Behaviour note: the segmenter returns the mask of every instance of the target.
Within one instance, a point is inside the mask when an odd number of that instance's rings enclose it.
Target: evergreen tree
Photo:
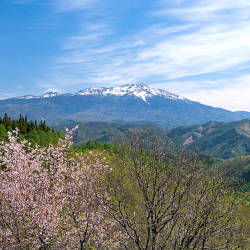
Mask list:
[[[45,121],[41,121],[38,126],[37,121],[28,120],[27,116],[24,117],[21,113],[18,120],[14,120],[10,118],[6,113],[2,119],[0,116],[0,140],[7,140],[7,139],[6,135],[7,131],[14,131],[17,127],[20,131],[19,135],[21,139],[25,139],[30,140],[33,146],[37,143],[42,146],[47,146],[51,143],[53,144],[57,144],[58,139],[62,137],[61,132],[52,130],[47,126]]]

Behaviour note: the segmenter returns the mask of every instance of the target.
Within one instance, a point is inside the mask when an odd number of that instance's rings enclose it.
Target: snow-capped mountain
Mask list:
[[[59,94],[56,92],[48,92],[44,93],[41,97],[42,98],[48,98],[57,96]]]
[[[35,99],[40,98],[49,98],[54,97],[60,95],[56,92],[47,92],[42,95],[41,96],[27,95],[15,98],[11,98],[14,99],[32,99],[37,98]]]
[[[79,96],[77,95],[84,96],[125,96],[125,95],[137,97],[141,99],[145,102],[147,102],[147,99],[154,96],[158,96],[173,100],[187,100],[187,99],[183,97],[169,92],[161,89],[155,89],[148,86],[142,83],[138,83],[134,84],[129,84],[117,87],[113,87],[107,88],[108,87],[94,88],[92,87],[84,89],[79,91],[75,94],[70,94],[73,96]],[[27,95],[20,97],[18,97],[18,99],[22,99],[43,98],[49,98],[61,95],[56,92],[48,92],[40,96],[28,95]]]
[[[10,98],[11,99],[29,99],[40,98],[38,96],[30,95],[25,95],[25,96]]]
[[[167,129],[184,125],[201,124],[210,121],[221,121],[225,122],[246,119],[250,119],[250,112],[232,112],[224,109],[216,108],[192,101],[164,90],[152,88],[140,83],[139,84],[125,85],[119,87],[101,88],[86,88],[74,94],[59,94],[55,92],[49,92],[39,96],[28,95],[18,98],[0,100],[0,117],[5,113],[14,118],[18,118],[19,114],[27,115],[29,119],[38,120],[45,119],[50,125],[66,119],[79,122],[86,121],[126,122],[154,124]]]
[[[78,92],[77,95],[94,95],[105,96],[112,95],[119,96],[130,95],[135,96],[142,99],[142,100],[146,102],[149,97],[155,96],[159,96],[174,100],[186,100],[184,97],[177,95],[171,93],[167,91],[159,89],[155,89],[145,85],[146,84],[138,83],[136,84],[129,85],[124,85],[119,87],[115,87],[105,88],[107,87],[99,88],[87,88]]]

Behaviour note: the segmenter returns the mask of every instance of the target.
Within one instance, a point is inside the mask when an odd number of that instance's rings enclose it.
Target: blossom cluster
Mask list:
[[[102,206],[103,199],[110,199],[105,192],[104,183],[104,173],[111,171],[104,158],[100,154],[89,152],[88,156],[84,155],[80,155],[72,151],[72,144],[71,140],[76,128],[66,131],[65,140],[59,140],[58,145],[50,145],[45,148],[38,146],[32,147],[28,141],[19,141],[18,134],[18,129],[8,134],[8,142],[0,142],[0,163],[1,167],[0,174],[0,245],[1,249],[9,249],[10,245],[13,249],[45,249],[49,248],[56,249],[80,249],[87,248],[91,246],[99,248],[119,245],[119,240],[122,236],[117,223],[108,217]]]

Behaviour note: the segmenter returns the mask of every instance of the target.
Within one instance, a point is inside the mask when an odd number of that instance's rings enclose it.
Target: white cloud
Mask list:
[[[242,22],[241,26],[231,28],[226,26],[216,27],[206,27],[200,30],[184,34],[180,34],[167,37],[159,35],[160,39],[153,44],[148,38],[150,34],[144,31],[135,38],[127,38],[125,42],[114,43],[109,45],[101,45],[99,44],[106,35],[102,32],[92,33],[82,36],[71,37],[64,46],[64,48],[73,50],[59,58],[60,67],[70,68],[75,73],[83,71],[87,68],[90,75],[93,75],[93,81],[98,81],[99,75],[108,77],[117,75],[117,78],[113,77],[115,81],[124,79],[125,75],[130,78],[138,79],[156,76],[160,77],[164,80],[175,79],[188,76],[216,72],[229,69],[243,64],[249,61],[250,51],[250,25]],[[164,33],[165,27],[158,27],[153,32]]]
[[[242,110],[243,111],[250,111],[250,103],[249,99],[250,91],[250,74],[246,74],[236,78],[227,79],[207,80],[201,80],[197,82],[193,81],[172,81],[164,83],[158,84],[153,85],[153,87],[166,89],[177,93],[191,100],[197,101],[205,104],[217,107],[228,109],[234,111]]]
[[[171,15],[176,16],[181,19],[192,21],[208,21],[215,18],[219,18],[226,19],[227,17],[232,18],[231,11],[235,13],[241,14],[233,17],[233,18],[237,18],[241,19],[248,16],[242,14],[246,14],[247,12],[246,8],[250,8],[250,2],[247,0],[216,0],[193,0],[189,1],[183,1],[176,6],[178,7],[173,8],[169,8],[169,1],[161,1],[161,9],[153,12],[152,14],[158,16],[162,16],[162,17]]]
[[[246,92],[250,93],[248,85],[250,79],[245,76],[240,77],[238,70],[249,67],[250,49],[250,2],[246,0],[221,0],[181,1],[170,8],[169,1],[161,1],[161,10],[155,11],[150,14],[151,18],[157,16],[158,21],[140,30],[135,30],[133,34],[117,35],[113,25],[106,23],[82,23],[78,33],[64,41],[62,48],[62,55],[56,59],[50,73],[41,85],[48,87],[59,86],[80,86],[88,85],[107,86],[140,81],[154,84],[158,82],[171,81],[176,83],[170,90],[205,103],[235,109],[250,109],[250,102]],[[211,74],[211,79],[214,73],[218,74],[221,72],[238,75],[233,81],[195,80],[191,82],[177,80],[184,77],[197,76],[201,79],[203,74]],[[93,1],[76,1],[62,0],[58,8],[63,11],[87,8],[92,5]],[[195,86],[195,91],[184,91],[187,86]],[[174,25],[170,25],[168,20],[172,16],[175,20]],[[231,93],[236,93],[232,101],[228,102]],[[227,93],[222,99],[223,93]],[[243,79],[244,84],[239,81]],[[209,89],[209,94],[206,94]]]
[[[240,110],[246,111],[250,111],[250,103],[249,99],[250,91],[250,75],[246,75],[239,78],[227,80],[223,80],[223,87],[209,90],[199,88],[198,90],[193,89],[192,91],[186,93],[186,96],[191,99],[210,105],[220,107],[231,110],[235,111]]]

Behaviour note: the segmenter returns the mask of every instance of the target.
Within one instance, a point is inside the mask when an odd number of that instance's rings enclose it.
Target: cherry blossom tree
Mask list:
[[[83,156],[76,153],[71,150],[71,139],[73,134],[77,127],[72,130],[67,132],[64,140],[60,140],[56,146],[52,145],[46,148],[42,148],[38,146],[34,148],[26,141],[19,142],[17,129],[13,133],[8,133],[9,142],[1,142],[0,147],[0,162],[2,167],[0,178],[0,245],[2,249],[9,249],[9,245],[14,249],[47,249],[51,248],[66,249],[85,249],[91,246],[97,247],[118,246],[122,235],[118,227],[116,222],[107,217],[106,213],[101,209],[99,195],[108,199],[103,187],[104,183],[103,176],[104,171],[110,171],[109,167],[105,162],[105,158],[100,155],[89,152],[88,156]]]

